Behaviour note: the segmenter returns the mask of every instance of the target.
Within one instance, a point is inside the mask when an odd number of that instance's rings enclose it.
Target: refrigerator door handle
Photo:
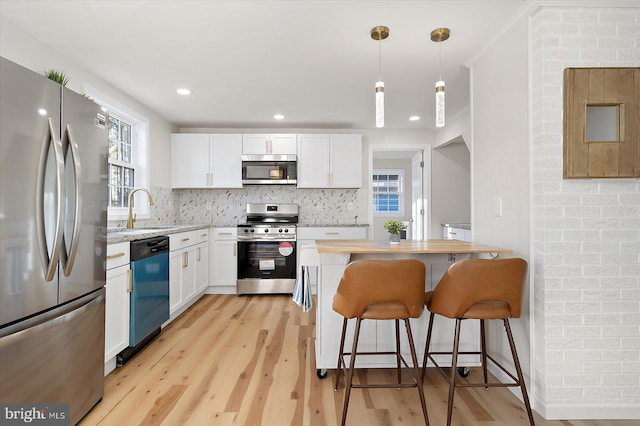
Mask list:
[[[79,242],[79,227],[81,216],[81,204],[80,193],[81,171],[82,169],[79,156],[78,147],[69,124],[67,123],[63,137],[63,152],[71,152],[71,159],[73,164],[74,188],[74,204],[73,225],[71,237],[71,241],[68,252],[63,240],[63,250],[61,250],[61,262],[63,267],[64,275],[68,276],[71,274],[75,260]]]
[[[36,205],[36,221],[37,235],[39,244],[41,261],[44,273],[45,281],[53,281],[57,270],[59,255],[63,237],[62,233],[63,221],[62,209],[65,196],[65,189],[63,184],[64,176],[64,161],[61,143],[56,137],[53,121],[49,116],[48,123],[48,129],[43,138],[38,173]],[[55,223],[55,227],[53,237],[53,243],[50,255],[47,242],[45,219],[45,185],[47,166],[47,162],[49,155],[49,149],[53,147],[56,168],[55,173],[56,178]]]

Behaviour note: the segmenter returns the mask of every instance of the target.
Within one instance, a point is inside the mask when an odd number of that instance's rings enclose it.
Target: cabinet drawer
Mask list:
[[[194,232],[196,237],[196,243],[198,244],[206,242],[208,242],[209,236],[209,229],[205,228],[206,229],[201,229],[193,231],[191,232]]]
[[[237,228],[213,228],[213,239],[218,240],[236,240],[237,238]]]
[[[106,262],[106,270],[125,265],[130,263],[130,242],[121,242],[123,243],[109,244],[107,245]]]
[[[354,239],[367,239],[367,229],[363,227],[300,227],[297,230],[298,239],[313,240]]]
[[[169,235],[170,245],[170,251],[180,250],[181,249],[198,243],[199,241],[200,229],[195,231],[191,231],[178,233]]]

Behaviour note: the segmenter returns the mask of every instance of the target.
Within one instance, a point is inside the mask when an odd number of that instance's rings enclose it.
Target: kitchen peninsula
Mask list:
[[[455,240],[403,240],[398,244],[391,244],[387,241],[377,240],[316,240],[319,259],[316,322],[316,367],[318,371],[336,368],[339,345],[339,333],[343,318],[332,310],[333,298],[346,265],[351,261],[364,258],[375,259],[416,258],[424,262],[427,269],[425,286],[427,291],[433,289],[446,270],[453,262],[465,258],[486,255],[492,257],[512,252],[507,249]],[[393,321],[365,321],[362,325],[358,351],[393,351],[395,339]],[[454,321],[439,319],[435,326],[432,347],[438,351],[450,350],[452,341]],[[463,323],[460,344],[460,351],[477,351],[479,344],[479,329],[476,323]],[[411,320],[411,324],[419,360],[422,357],[426,338],[428,315],[423,313],[422,318]],[[395,358],[387,354],[357,358],[356,365],[361,368],[395,368]],[[460,355],[458,366],[472,366],[479,365],[479,357],[471,355]],[[344,347],[351,347],[354,321],[349,326]],[[409,357],[406,339],[401,341],[403,354]],[[439,360],[444,366],[451,363],[445,357]]]

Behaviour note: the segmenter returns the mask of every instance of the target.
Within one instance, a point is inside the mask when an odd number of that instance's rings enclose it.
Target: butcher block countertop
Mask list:
[[[455,240],[403,240],[398,244],[391,244],[385,240],[316,240],[317,249],[318,253],[352,253],[435,253],[511,253],[510,249],[501,248],[479,244]]]

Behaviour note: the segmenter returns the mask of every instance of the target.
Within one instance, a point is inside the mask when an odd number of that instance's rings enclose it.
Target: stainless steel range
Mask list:
[[[252,203],[247,205],[247,224],[238,225],[238,254],[237,259],[238,265],[237,294],[265,294],[292,293],[295,284],[296,274],[296,225],[298,221],[299,206],[295,204],[262,204]]]

